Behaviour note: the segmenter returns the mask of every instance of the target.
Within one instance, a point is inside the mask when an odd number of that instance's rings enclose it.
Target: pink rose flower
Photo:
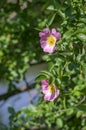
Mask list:
[[[53,101],[59,96],[59,91],[56,87],[55,85],[51,84],[49,86],[49,81],[47,80],[42,80],[41,84],[42,82],[42,91],[44,95],[44,100]]]
[[[53,53],[55,51],[56,47],[56,41],[60,39],[61,35],[58,31],[57,33],[55,28],[53,28],[50,33],[50,30],[48,28],[44,28],[46,29],[43,29],[43,31],[39,33],[40,41],[41,46],[44,52],[51,53]]]

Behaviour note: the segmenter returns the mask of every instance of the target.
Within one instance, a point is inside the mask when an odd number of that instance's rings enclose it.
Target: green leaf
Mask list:
[[[83,104],[79,105],[75,108],[77,109],[84,112],[85,114],[86,112],[86,104]]]
[[[58,118],[56,121],[57,126],[58,128],[62,128],[63,126],[63,122],[61,118]]]
[[[35,80],[37,82],[39,82],[47,78],[46,77],[45,75],[38,75]]]
[[[69,28],[69,30],[64,33],[63,38],[67,40],[70,39],[70,38],[73,34],[73,28]]]
[[[60,9],[56,11],[58,12],[57,13],[64,19],[65,17],[65,13],[63,13]]]
[[[72,114],[73,114],[74,110],[75,109],[71,108],[69,109],[68,109],[66,113],[67,113],[68,116]]]
[[[78,118],[84,113],[82,111],[78,111],[76,115],[77,119]]]
[[[86,41],[86,35],[84,34],[78,34],[77,37],[82,41]]]
[[[35,106],[34,105],[30,105],[29,108],[29,110],[33,112],[37,112],[37,110]]]
[[[86,27],[82,28],[81,28],[74,32],[74,34],[78,34],[81,33],[86,34]]]
[[[54,69],[55,64],[53,62],[49,62],[48,65],[49,71],[52,71],[53,67]]]
[[[45,121],[48,128],[51,128],[51,124],[50,121],[46,120]]]
[[[48,26],[49,26],[53,23],[54,19],[55,19],[56,13],[54,13],[54,14],[49,16],[48,21]]]
[[[50,72],[46,71],[41,71],[41,75],[45,75],[48,79],[51,75],[52,76]]]
[[[55,9],[53,5],[51,5],[47,7],[47,11],[48,10],[54,11]]]
[[[15,111],[13,107],[8,107],[8,112],[12,114],[15,114]]]

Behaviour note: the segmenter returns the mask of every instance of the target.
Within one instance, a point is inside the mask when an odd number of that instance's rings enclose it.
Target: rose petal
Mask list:
[[[41,32],[40,31],[39,36],[40,38],[45,36],[45,33]]]
[[[52,35],[55,36],[56,39],[60,39],[61,37],[61,35],[58,31],[57,33],[55,28],[53,28],[51,32]]]
[[[41,81],[42,85],[48,85],[48,80],[43,80]]]
[[[44,100],[53,101],[59,96],[59,90],[55,90],[57,91],[55,93],[51,93],[47,91],[47,92],[44,97]]]
[[[61,92],[57,89],[56,88],[55,97],[56,99],[59,95],[59,92]]]
[[[56,99],[59,95],[59,90],[57,88],[54,96],[51,100],[52,100],[52,101]]]
[[[42,87],[42,90],[45,95],[48,91],[48,87],[49,86],[45,85],[40,86]]]
[[[46,45],[46,41],[40,40],[41,46],[43,49]]]
[[[41,83],[43,84],[41,85],[43,93],[46,94],[48,91],[48,80],[43,80]]]
[[[46,27],[43,31],[48,37],[50,34],[50,30],[47,28]]]
[[[51,34],[49,28],[45,28],[44,30],[43,28],[43,31],[39,33],[40,41],[41,46],[44,52],[51,53],[53,53],[56,49],[56,40],[58,40],[61,36],[61,35],[58,31],[57,33],[55,28],[54,27],[51,31]],[[49,37],[51,37],[51,35],[54,36],[55,39],[54,44],[53,46],[53,44],[49,44],[49,40],[48,42]]]
[[[50,46],[46,44],[43,49],[44,52],[53,53],[55,50],[55,44],[54,46]]]
[[[42,86],[42,91],[44,95],[45,93],[45,95],[49,92],[48,87],[44,86],[46,87]]]
[[[45,93],[44,100],[53,101],[55,96],[56,95],[48,92],[46,95]]]

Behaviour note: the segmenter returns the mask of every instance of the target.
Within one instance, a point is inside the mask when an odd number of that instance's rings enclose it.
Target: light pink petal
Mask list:
[[[48,36],[49,38],[50,33],[50,31],[49,33],[46,29],[44,32],[40,32],[39,35],[39,36],[42,40],[46,40],[47,38]]]
[[[46,45],[46,41],[42,40],[40,40],[41,47],[44,48]]]
[[[47,28],[43,29],[43,31],[39,33],[40,41],[41,46],[44,52],[51,53],[53,53],[55,51],[56,47],[55,43],[53,46],[51,46],[48,44],[47,43],[47,38],[51,35],[53,35],[56,39],[57,41],[61,36],[61,34],[59,32],[58,33],[54,27],[51,31],[51,33],[49,29],[50,28]]]
[[[51,95],[51,93],[49,91],[48,89],[48,91],[44,96],[44,100],[48,100],[49,102]]]
[[[41,32],[40,31],[39,36],[40,38],[45,36],[45,33]]]
[[[56,33],[56,29],[54,28],[52,28],[51,33],[54,34]]]
[[[59,96],[59,91],[54,84],[55,90],[55,92],[53,94],[49,89],[49,80],[42,80],[41,82],[42,86],[41,84],[42,90],[42,91],[44,94],[44,100],[53,101]]]
[[[52,100],[52,101],[56,99],[59,95],[59,90],[57,88],[54,96],[51,100]]]
[[[49,92],[51,91],[47,90],[44,97],[44,100],[53,101],[59,96],[59,90],[57,88],[55,93],[51,93]]]
[[[55,36],[56,39],[60,39],[61,37],[61,35],[58,31],[57,33],[55,28],[53,28],[51,32],[52,35]]]
[[[41,32],[39,32],[39,37],[42,39],[46,39],[50,34],[50,30],[47,28],[46,28]]]
[[[41,81],[42,85],[48,85],[49,80],[48,82],[48,80],[43,80]]]
[[[40,31],[39,36],[42,40],[46,40],[47,38],[50,34],[50,33],[46,31],[47,32],[41,32]]]
[[[45,93],[45,95],[49,92],[48,87],[43,88],[45,87],[43,85],[42,87],[42,91],[44,95]]]
[[[42,91],[45,95],[48,91],[48,80],[44,80],[40,83],[42,83],[41,88],[42,86]]]
[[[56,88],[55,97],[56,99],[59,95],[60,91],[57,89]]]
[[[48,91],[48,85],[44,85],[40,86],[42,87],[42,91],[45,95]]]
[[[56,95],[49,92],[45,94],[44,99],[44,100],[53,101],[55,96]]]
[[[43,50],[44,52],[53,53],[54,52],[56,48],[54,44],[54,46],[50,46],[46,44],[46,46],[44,46]]]
[[[56,36],[57,40],[61,38],[61,34],[58,32],[57,31]]]
[[[48,28],[44,28],[46,29],[43,29],[43,33],[45,33],[48,37],[50,34],[50,30]]]

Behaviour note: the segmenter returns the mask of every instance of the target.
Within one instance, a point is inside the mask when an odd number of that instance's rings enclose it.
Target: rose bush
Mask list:
[[[22,74],[26,69],[29,61],[29,64],[34,62],[38,63],[41,61],[45,61],[48,67],[48,70],[40,72],[40,74],[36,79],[37,84],[35,87],[40,88],[42,92],[40,99],[36,105],[31,105],[30,107],[21,109],[20,111],[16,112],[12,108],[10,119],[10,129],[13,130],[17,129],[22,130],[33,129],[37,129],[72,130],[86,130],[86,1],[84,0],[52,0],[48,1],[44,0],[43,1],[37,0],[33,0],[31,3],[26,0],[20,0],[18,4],[12,6],[13,8],[8,4],[8,6],[4,5],[3,9],[1,11],[1,15],[6,14],[5,19],[2,18],[0,22],[5,23],[0,27],[2,31],[1,41],[3,45],[1,51],[2,65],[4,69],[0,70],[1,74],[6,78],[12,75],[12,79],[16,79],[17,75],[15,74]],[[17,12],[17,18],[14,20],[7,20],[8,16],[13,9],[13,12],[15,8]],[[22,3],[26,1],[26,8],[22,9]],[[14,67],[16,71],[11,71]],[[42,82],[42,84],[39,83]]]

